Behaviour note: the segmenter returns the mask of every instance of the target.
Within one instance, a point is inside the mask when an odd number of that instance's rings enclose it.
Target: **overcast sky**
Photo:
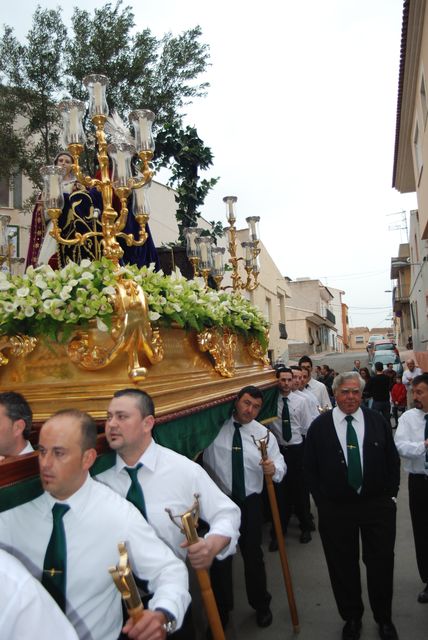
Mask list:
[[[384,326],[391,315],[391,304],[390,257],[398,254],[398,244],[406,241],[402,215],[390,215],[417,208],[415,194],[403,195],[391,189],[403,0],[263,0],[218,0],[214,3],[197,0],[125,0],[124,4],[133,7],[138,31],[148,27],[159,37],[169,30],[175,34],[199,24],[203,32],[203,41],[210,45],[211,66],[203,79],[211,84],[207,97],[187,108],[186,123],[197,127],[200,136],[215,154],[215,165],[210,175],[222,178],[205,202],[203,216],[224,221],[223,195],[238,195],[238,225],[245,226],[245,217],[259,214],[262,239],[282,273],[292,278],[308,276],[345,291],[344,301],[350,306],[350,325]],[[2,3],[2,22],[13,27],[22,42],[31,24],[31,17],[38,1],[22,0],[18,5]],[[98,0],[85,0],[84,4],[72,2],[63,6],[64,21],[68,24],[75,4],[90,10],[106,3]],[[42,7],[57,7],[58,1],[43,0]]]

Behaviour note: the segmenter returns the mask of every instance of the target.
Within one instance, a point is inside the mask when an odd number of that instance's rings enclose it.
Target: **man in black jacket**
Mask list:
[[[360,636],[363,609],[359,561],[359,537],[361,533],[363,560],[366,566],[369,600],[382,640],[397,640],[398,636],[391,619],[391,614],[396,518],[396,506],[395,501],[399,486],[400,468],[399,457],[394,444],[390,427],[379,413],[360,407],[364,382],[356,371],[337,375],[332,386],[338,407],[318,417],[312,424],[306,439],[304,465],[307,483],[318,508],[319,528],[334,594],[340,615],[346,621],[342,635],[343,640],[357,640]]]

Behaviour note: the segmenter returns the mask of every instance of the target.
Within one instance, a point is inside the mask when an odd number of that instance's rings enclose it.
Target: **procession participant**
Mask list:
[[[342,640],[357,640],[360,636],[363,611],[359,561],[359,540],[361,535],[362,555],[367,571],[367,583],[370,603],[382,640],[397,640],[398,636],[391,619],[396,518],[396,496],[399,488],[400,466],[399,457],[392,438],[391,428],[380,414],[360,406],[364,382],[357,372],[347,372],[336,376],[333,385],[337,405],[333,410],[319,416],[312,424],[308,432],[305,444],[304,468],[309,488],[318,507],[320,533],[334,594],[340,615],[346,622],[342,634]]]
[[[308,369],[301,367],[301,380],[300,389],[304,396],[308,399],[311,416],[315,419],[320,414],[318,401],[316,396],[314,394],[310,389],[308,385],[310,378],[310,373]]]
[[[412,384],[415,377],[422,374],[422,370],[418,367],[417,367],[413,358],[409,358],[406,362],[407,369],[403,373],[402,381],[406,388],[407,392],[407,408],[413,408],[413,399]]]
[[[279,484],[277,493],[283,533],[286,534],[289,521],[294,511],[298,519],[301,531],[300,542],[307,543],[311,541],[311,524],[303,474],[303,456],[304,442],[303,438],[306,434],[312,420],[309,413],[306,398],[292,391],[293,386],[297,386],[298,376],[294,377],[294,371],[290,368],[281,368],[276,373],[278,388],[277,417],[270,427],[277,440],[279,448],[287,466],[287,473]],[[272,528],[269,550],[275,552],[278,548],[278,541]]]
[[[3,605],[0,609],[0,637],[5,639],[34,640],[35,629],[40,639],[61,638],[61,640],[78,640],[78,636],[70,623],[50,595],[17,559],[0,549],[0,601]]]
[[[8,457],[22,455],[33,452],[33,448],[31,444],[28,440],[32,426],[32,412],[28,403],[21,394],[14,392],[4,392],[0,394],[0,461]]]
[[[261,496],[264,474],[271,476],[274,482],[280,482],[287,468],[274,437],[270,438],[267,447],[268,458],[262,461],[259,450],[254,441],[268,436],[268,430],[255,420],[263,404],[263,393],[257,387],[248,386],[240,389],[234,404],[233,415],[225,421],[213,443],[204,451],[203,458],[204,466],[217,485],[238,504],[241,511],[241,522],[239,544],[244,564],[246,589],[248,601],[251,607],[256,610],[256,620],[259,627],[268,627],[272,622],[272,614],[270,607],[271,596],[267,589],[267,581],[262,548],[261,549],[263,517]],[[211,575],[214,590],[223,620],[227,619],[229,611],[233,608],[232,567],[231,558],[219,563],[213,563]],[[223,596],[219,603],[219,592]]]
[[[220,560],[234,553],[239,535],[240,510],[216,485],[200,465],[177,453],[156,443],[152,436],[155,419],[155,411],[152,398],[143,390],[133,388],[117,391],[109,405],[105,430],[109,445],[116,453],[115,465],[96,478],[139,507],[160,538],[183,560],[188,557],[190,564],[196,569],[209,569],[214,558]],[[209,532],[195,544],[188,545],[179,529],[171,520],[165,509],[169,508],[174,516],[188,511],[195,499],[195,495],[199,495],[200,516],[209,526]],[[173,636],[186,635],[186,640],[193,634],[191,619],[186,627]],[[132,498],[139,495],[139,500]]]
[[[0,514],[0,546],[19,557],[32,574],[40,580],[64,611],[77,632],[80,640],[117,640],[122,626],[121,597],[107,569],[119,563],[118,543],[126,540],[133,570],[139,578],[148,580],[149,587],[154,593],[148,609],[136,623],[130,618],[122,629],[131,638],[138,640],[163,640],[169,630],[181,625],[190,597],[187,590],[188,578],[185,566],[159,538],[134,506],[104,485],[90,478],[89,470],[96,458],[96,424],[89,415],[70,408],[56,413],[41,428],[39,440],[39,458],[40,474],[44,492],[40,497]]]
[[[305,355],[300,358],[298,364],[303,368],[307,370],[309,374],[309,379],[307,383],[308,387],[316,397],[319,405],[320,409],[325,410],[332,409],[331,404],[327,389],[325,385],[321,382],[313,378],[312,375],[313,364],[311,358]]]
[[[311,423],[319,414],[318,405],[316,398],[312,392],[306,387],[309,376],[308,371],[297,365],[294,365],[289,368],[292,370],[293,379],[292,384],[292,391],[305,400],[307,412],[309,417],[309,423],[306,429],[305,434]]]
[[[413,383],[413,397],[415,408],[406,411],[399,419],[395,439],[397,449],[404,462],[404,468],[408,473],[409,508],[411,516],[418,570],[422,581],[426,586],[418,595],[417,600],[421,603],[428,603],[428,552],[427,548],[428,532],[428,397],[428,374],[423,374],[414,378]]]

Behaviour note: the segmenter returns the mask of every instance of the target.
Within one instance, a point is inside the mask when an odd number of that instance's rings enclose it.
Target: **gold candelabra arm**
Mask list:
[[[118,543],[119,557],[119,561],[117,565],[109,568],[109,571],[115,584],[121,595],[126,607],[128,614],[136,621],[144,614],[144,608],[141,599],[129,562],[128,554],[125,542]]]

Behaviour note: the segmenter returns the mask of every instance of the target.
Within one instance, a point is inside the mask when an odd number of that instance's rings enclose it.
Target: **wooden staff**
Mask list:
[[[212,590],[209,572],[205,569],[195,569],[209,625],[212,632],[213,640],[225,640],[225,636],[213,591]],[[178,517],[181,518],[181,528],[176,521],[177,516],[173,516],[170,510],[166,509],[171,519],[181,530],[185,535],[189,545],[196,544],[199,540],[196,528],[197,526],[199,508],[198,495],[195,495],[196,502],[189,511]],[[195,513],[197,514],[195,519]]]
[[[123,541],[118,544],[119,556],[119,562],[117,566],[108,568],[116,586],[120,592],[123,600],[125,604],[128,615],[132,618],[134,622],[138,621],[144,614],[144,607],[129,563],[126,545]]]
[[[275,532],[278,543],[278,547],[281,563],[284,581],[293,628],[294,633],[300,633],[300,628],[298,615],[287,557],[285,545],[279,512],[272,476],[265,475],[266,484],[271,510]],[[260,451],[262,460],[268,459],[267,446],[269,439],[269,432],[267,437],[257,440],[253,437],[254,442]]]

